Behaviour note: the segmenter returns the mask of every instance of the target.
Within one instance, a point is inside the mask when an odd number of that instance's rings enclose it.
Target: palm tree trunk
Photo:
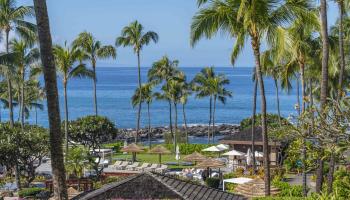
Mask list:
[[[300,77],[301,85],[302,99],[302,103],[301,112],[303,113],[305,112],[306,104],[305,98],[306,96],[306,91],[305,87],[306,89],[305,80],[305,65],[303,61],[301,62],[300,63]]]
[[[333,183],[334,176],[333,176],[335,168],[335,155],[334,150],[332,151],[331,152],[329,166],[329,170],[327,178],[327,190],[328,194],[332,193]]]
[[[24,122],[25,118],[24,114],[25,108],[24,110],[25,93],[24,89],[25,85],[25,70],[23,66],[23,69],[21,73],[22,77],[21,75],[22,80],[21,89],[21,125],[23,129],[24,125]]]
[[[62,146],[61,127],[61,122],[60,118],[59,105],[57,84],[56,75],[56,71],[52,49],[52,43],[47,10],[46,1],[44,0],[34,0],[34,6],[36,15],[36,19],[38,27],[38,33],[40,46],[41,58],[43,68],[46,92],[49,123],[51,158],[53,178],[54,194],[55,199],[62,200],[68,200],[67,191],[65,177],[65,172],[63,154]]]
[[[140,60],[140,53],[138,50],[137,54],[138,68],[138,85],[140,89],[139,91],[139,95],[140,101],[139,101],[140,103],[142,98],[141,81],[141,77]],[[135,143],[137,142],[137,138],[139,133],[140,125],[141,109],[141,105],[143,104],[139,103],[138,107],[137,122],[137,127],[136,132]]]
[[[306,172],[307,168],[306,163],[307,158],[306,149],[306,134],[305,136],[303,132],[302,154],[302,180],[303,196],[307,197],[307,176]],[[303,60],[305,59],[301,58],[300,59],[299,63],[300,67],[300,78],[301,84],[302,100],[301,113],[303,113],[304,114],[306,106],[306,100],[305,102],[306,94],[305,75],[305,65]]]
[[[35,125],[39,124],[38,123],[37,109],[35,106],[34,110],[35,108]]]
[[[270,165],[268,139],[267,129],[266,112],[266,101],[264,83],[261,70],[260,61],[260,42],[257,36],[254,36],[252,40],[252,45],[254,53],[255,58],[256,70],[257,79],[259,83],[260,88],[261,102],[262,132],[263,145],[264,163],[264,173],[265,191],[265,195],[268,196],[270,195]]]
[[[12,92],[12,85],[10,72],[7,72],[7,83],[8,97],[9,111],[9,115],[10,127],[13,128],[14,126],[14,119],[13,108],[13,104],[12,99],[13,101]],[[15,168],[15,180],[18,190],[22,189],[21,188],[20,181],[20,175],[19,168],[17,163],[16,161]],[[10,29],[6,30],[6,53],[9,53],[9,35]]]
[[[296,88],[297,86],[297,108],[298,116],[300,116],[301,112],[300,107],[301,109],[300,102],[300,82],[299,84],[300,79],[296,74],[295,76],[297,79],[296,84],[297,84]]]
[[[274,82],[276,94],[276,100],[278,115],[279,125],[282,126],[281,119],[280,106],[279,95],[279,91],[278,82],[277,78],[274,77]]]
[[[255,174],[256,166],[255,147],[255,124],[256,112],[257,94],[257,90],[258,84],[257,77],[255,77],[254,85],[253,98],[253,106],[252,123],[252,131],[251,138],[252,142],[253,162],[253,170]]]
[[[65,154],[68,155],[68,118],[69,120],[68,111],[68,106],[67,89],[67,80],[65,79],[63,84],[64,88],[64,97],[65,113],[65,124],[64,122],[65,130]]]
[[[340,61],[340,65],[339,80],[338,87],[339,87],[337,99],[339,100],[342,94],[343,88],[343,82],[345,70],[345,63],[344,46],[343,27],[344,9],[344,1],[342,0],[338,0],[339,14],[339,47]]]
[[[214,97],[213,107],[212,122],[212,143],[214,143],[215,126],[215,118],[216,104],[217,96]]]
[[[306,152],[306,139],[305,137],[303,138],[302,151],[302,180],[303,196],[306,197],[307,195],[307,183],[306,166],[307,155]]]
[[[151,150],[151,122],[150,109],[150,105],[151,104],[147,103],[148,120],[148,137],[149,147]]]
[[[175,123],[174,125],[175,127],[174,135],[175,147],[177,143],[177,135],[178,129],[177,131],[178,116],[177,107],[177,103],[174,102],[174,106],[175,118]]]
[[[183,117],[185,128],[184,126],[185,129],[186,141],[187,145],[189,141],[188,138],[188,137],[187,122],[185,110],[185,104],[182,104]]]
[[[7,81],[8,97],[9,110],[10,126],[13,127],[14,123],[13,106],[12,88],[12,84],[10,74],[11,73],[7,72]],[[6,30],[6,53],[9,53],[9,31],[11,30]]]
[[[210,96],[209,109],[209,116],[208,131],[208,144],[210,144],[210,130],[211,126],[212,114],[212,96]]]
[[[93,87],[94,95],[93,93],[94,97],[94,106],[95,116],[99,115],[98,114],[97,96],[97,82],[96,67],[96,61],[94,60],[92,61],[93,75],[94,75],[93,80]]]
[[[328,70],[329,48],[328,34],[327,15],[327,4],[326,0],[320,0],[321,5],[320,6],[321,23],[322,47],[322,71],[321,88],[320,103],[321,111],[321,115],[326,104],[328,93]],[[316,192],[319,193],[321,192],[323,181],[323,162],[321,158],[318,158],[318,166],[316,172],[317,177],[316,180]]]
[[[173,138],[174,138],[173,130],[172,125],[172,104],[170,99],[168,99],[169,109],[169,126],[172,139]],[[173,139],[174,149],[176,148],[175,144],[175,142]]]

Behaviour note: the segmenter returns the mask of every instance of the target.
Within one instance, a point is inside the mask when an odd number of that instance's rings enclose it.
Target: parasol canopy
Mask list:
[[[157,147],[152,148],[149,152],[150,153],[159,154],[159,163],[161,163],[161,155],[163,154],[167,154],[171,153],[169,150],[164,147],[160,145],[155,146]]]
[[[218,144],[220,145],[215,146],[220,149],[227,150],[229,149],[229,145],[223,144]]]
[[[188,155],[183,158],[183,160],[190,162],[199,162],[203,161],[207,159],[207,157],[197,152],[195,152],[193,153]]]
[[[204,149],[201,151],[210,152],[220,152],[225,150],[221,148],[216,146],[211,146],[211,147]]]
[[[225,162],[220,161],[212,158],[209,158],[199,163],[196,167],[197,168],[220,168],[225,167]]]
[[[129,144],[128,146],[122,148],[121,151],[124,152],[128,152],[135,153],[142,152],[144,151],[142,147],[139,146],[134,143],[131,143],[133,144]]]
[[[243,156],[246,154],[244,153],[236,150],[232,150],[228,152],[227,152],[221,155],[228,156]]]

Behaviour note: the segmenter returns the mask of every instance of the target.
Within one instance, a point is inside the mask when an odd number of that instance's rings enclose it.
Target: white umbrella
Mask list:
[[[219,148],[216,146],[211,146],[211,147],[204,149],[201,151],[210,152],[220,152],[224,150],[220,148]]]
[[[255,157],[264,157],[263,154],[263,152],[261,152],[255,151]]]
[[[176,155],[175,158],[178,162],[180,159],[180,150],[178,144],[176,147],[176,153],[175,151]]]
[[[246,155],[246,159],[247,165],[250,165],[251,163],[252,158],[252,154],[250,148],[249,148]]]
[[[124,144],[123,146],[125,149],[128,145],[127,140],[124,140]],[[127,154],[127,152],[123,152],[123,154]]]
[[[232,150],[228,152],[227,152],[221,155],[228,156],[242,156],[246,154],[244,153],[236,150]]]
[[[228,150],[229,148],[229,146],[225,144],[220,144],[216,146],[218,148],[224,150]]]

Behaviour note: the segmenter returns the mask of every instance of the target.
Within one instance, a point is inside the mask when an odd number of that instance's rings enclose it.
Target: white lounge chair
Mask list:
[[[126,169],[124,168],[128,165],[128,161],[126,161],[122,162],[118,167],[117,165],[116,169],[121,170]]]
[[[168,167],[167,165],[161,165],[159,168],[155,169],[155,173],[156,172],[163,174],[167,171]]]
[[[113,167],[115,167],[119,166],[122,162],[123,161],[116,161],[113,165]]]
[[[148,167],[150,164],[148,163],[143,163],[140,167],[136,167],[136,170],[139,171],[144,171],[144,169]]]
[[[155,171],[156,167],[157,169],[159,165],[157,164],[152,164],[151,166],[144,169],[144,171],[149,171],[147,172],[151,171]]]
[[[126,170],[129,170],[134,171],[136,167],[140,166],[139,165],[139,162],[134,162],[132,165],[128,165],[126,168]]]

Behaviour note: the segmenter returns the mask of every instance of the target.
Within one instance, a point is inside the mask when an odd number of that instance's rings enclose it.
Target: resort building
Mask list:
[[[75,200],[98,200],[121,199],[171,199],[206,200],[243,200],[248,199],[239,195],[226,192],[216,189],[201,185],[198,185],[192,182],[182,180],[169,176],[151,172],[148,172],[130,176],[118,182],[114,182],[99,189],[87,193],[83,193],[72,199]]]
[[[242,152],[248,152],[248,149],[252,150],[252,130],[253,129],[250,128],[243,130],[233,134],[233,135],[226,136],[219,141],[221,144],[225,144],[230,146],[230,149],[233,149]],[[260,127],[255,127],[255,134],[254,136],[255,140],[254,144],[256,159],[262,164],[263,159],[262,158],[263,147],[262,132],[262,128]],[[281,143],[278,141],[269,141],[270,159],[270,164],[272,165],[276,165],[280,157],[281,153]]]

